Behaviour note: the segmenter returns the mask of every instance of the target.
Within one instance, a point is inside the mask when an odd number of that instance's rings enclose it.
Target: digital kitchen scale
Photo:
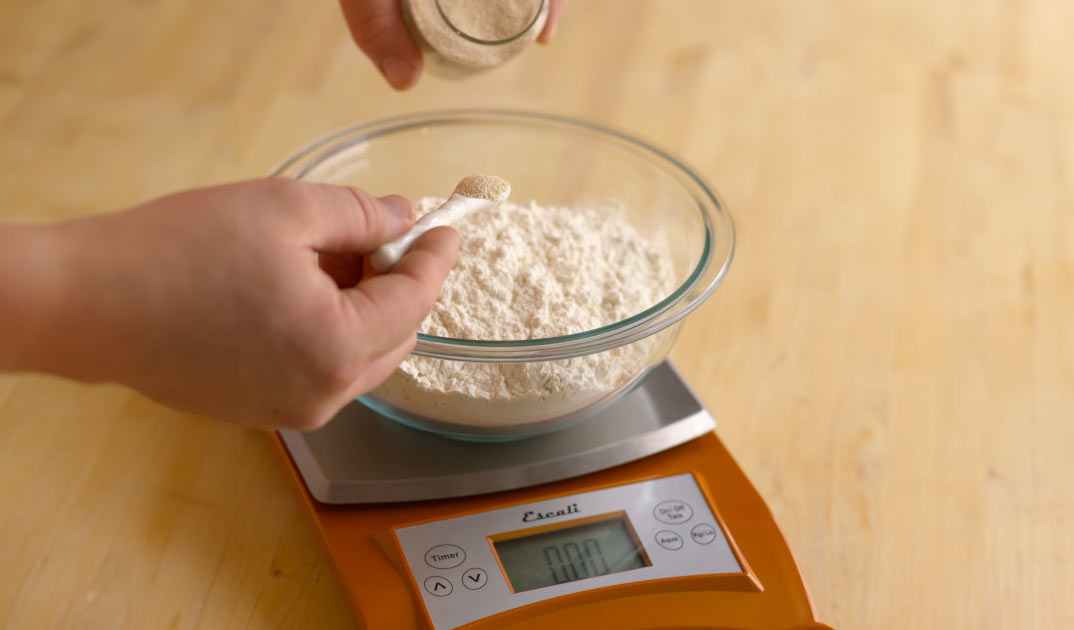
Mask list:
[[[706,628],[796,630],[821,629],[793,557],[766,505],[714,433],[715,422],[668,362],[653,369],[636,389],[594,417],[562,431],[510,443],[466,443],[411,429],[353,402],[323,428],[306,434],[283,430],[272,436],[359,626],[372,630],[445,629],[497,630]]]

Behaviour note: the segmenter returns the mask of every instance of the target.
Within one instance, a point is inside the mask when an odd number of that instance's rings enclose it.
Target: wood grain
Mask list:
[[[686,159],[718,187],[736,215],[739,252],[725,285],[688,322],[672,358],[721,421],[719,433],[770,504],[799,561],[822,620],[839,628],[1062,628],[1074,625],[1074,461],[1074,64],[1074,4],[1023,0],[860,2],[578,0],[569,4],[554,46],[535,48],[508,65],[462,84],[427,77],[409,93],[391,93],[350,42],[333,2],[250,0],[167,2],[45,0],[0,3],[0,220],[28,224],[108,211],[177,189],[262,175],[291,150],[344,124],[401,112],[469,105],[515,107],[597,119],[654,141]],[[352,625],[331,575],[261,434],[163,408],[117,386],[84,386],[42,376],[5,375],[0,384],[0,628],[332,628]]]

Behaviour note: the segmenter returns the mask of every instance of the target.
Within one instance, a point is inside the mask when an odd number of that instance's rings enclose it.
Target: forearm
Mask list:
[[[64,267],[66,255],[60,243],[60,229],[55,226],[0,226],[0,370],[26,370],[47,371],[52,359],[48,356],[63,304]]]
[[[102,225],[107,217],[93,217],[44,226],[0,226],[0,371],[32,371],[49,373],[85,381],[122,380],[116,364],[125,349],[116,337],[127,324],[114,315],[124,290],[123,279],[117,277],[116,260],[122,244],[106,238],[110,225]]]

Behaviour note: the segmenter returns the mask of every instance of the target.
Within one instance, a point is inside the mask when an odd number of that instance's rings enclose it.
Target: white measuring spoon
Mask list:
[[[407,233],[397,239],[382,245],[370,256],[370,264],[377,272],[385,272],[391,269],[409,250],[415,240],[425,232],[436,227],[453,224],[473,212],[494,207],[506,200],[510,193],[510,184],[502,178],[491,175],[472,175],[464,178],[459,182],[451,196],[437,209],[421,217]]]

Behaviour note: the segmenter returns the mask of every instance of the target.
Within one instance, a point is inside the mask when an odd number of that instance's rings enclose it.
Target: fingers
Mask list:
[[[545,25],[538,37],[538,42],[542,44],[548,44],[553,40],[558,26],[558,22],[567,0],[550,0],[549,9]]]
[[[308,246],[320,252],[351,253],[365,253],[404,234],[413,224],[414,211],[409,201],[402,197],[394,195],[377,198],[360,189],[322,184],[302,184],[303,189],[301,201],[310,219],[306,224],[305,238]]]
[[[353,399],[373,389],[382,383],[399,365],[413,349],[416,343],[416,333],[411,333],[403,342],[388,351],[367,365],[363,371],[361,377],[354,385],[348,394],[347,399]]]
[[[420,49],[407,30],[398,0],[341,0],[342,8],[353,38],[357,45],[376,66],[391,86],[398,90],[404,90],[414,85],[421,74],[422,60]]]
[[[353,310],[355,322],[363,331],[370,345],[364,349],[368,356],[377,356],[398,345],[416,330],[431,309],[440,291],[442,284],[453,264],[459,243],[458,234],[451,228],[441,227],[426,232],[414,244],[411,249],[389,272],[366,279],[355,286],[342,292]]]

